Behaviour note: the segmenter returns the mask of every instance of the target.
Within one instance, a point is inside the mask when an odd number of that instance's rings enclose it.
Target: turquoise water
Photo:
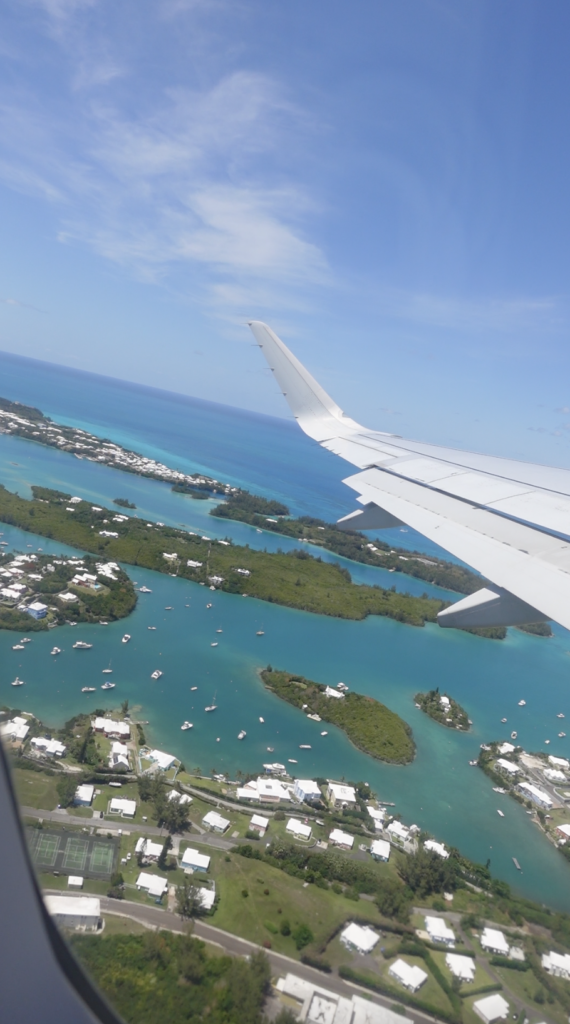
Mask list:
[[[67,628],[35,637],[24,651],[13,652],[14,634],[0,632],[0,702],[17,702],[56,725],[86,706],[105,706],[105,694],[82,695],[81,686],[103,683],[102,668],[113,665],[114,698],[141,705],[152,742],[182,757],[188,768],[257,771],[265,760],[297,759],[296,774],[366,779],[382,799],[394,801],[405,822],[415,822],[480,862],[490,857],[492,871],[532,898],[570,910],[570,867],[532,825],[522,807],[493,792],[489,780],[467,763],[486,739],[505,737],[514,728],[526,749],[541,749],[550,738],[550,752],[567,756],[570,740],[557,740],[560,710],[570,717],[568,691],[570,636],[559,628],[551,640],[539,640],[511,630],[505,642],[494,642],[430,626],[420,629],[373,617],[361,623],[334,620],[207,590],[197,585],[142,570],[128,572],[153,592],[142,596],[128,624]],[[91,429],[188,469],[197,468],[285,500],[297,511],[337,518],[353,506],[338,482],[342,468],[286,424],[180,397],[175,402],[163,393],[0,355],[1,394],[37,404],[56,418],[88,424]],[[128,475],[0,435],[0,483],[28,495],[30,482],[60,487],[102,504],[120,495],[134,500],[141,515],[272,550],[292,546],[286,539],[208,517],[209,504],[171,493],[167,486]],[[256,671],[268,662],[334,685],[340,680],[385,702],[412,724],[417,747],[416,761],[403,769],[379,764],[359,753],[331,725],[323,738],[319,727],[263,690]],[[470,735],[443,730],[414,708],[413,693],[436,686],[449,691],[464,705],[475,724]],[[394,585],[412,592],[444,593],[436,588],[374,568],[347,563],[356,581]],[[28,544],[52,551],[62,546],[4,526],[4,539],[21,551]],[[393,542],[416,546],[418,536],[391,531]],[[81,638],[93,643],[92,651],[72,651],[72,643]],[[9,685],[16,673],[27,682],[25,688],[15,692]],[[48,654],[54,641],[64,652],[55,659]],[[157,683],[149,678],[155,667],[165,672]],[[181,733],[180,725],[188,717],[195,729]],[[127,627],[133,638],[127,646],[119,641]],[[211,715],[203,711],[214,699],[220,708]],[[522,863],[522,876],[513,868],[513,855]],[[236,740],[239,729],[248,731],[244,742]],[[312,750],[299,750],[300,743],[311,743]],[[233,475],[229,463],[238,451]]]

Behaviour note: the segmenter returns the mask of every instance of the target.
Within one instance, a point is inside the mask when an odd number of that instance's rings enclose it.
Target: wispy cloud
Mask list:
[[[392,289],[380,292],[379,301],[382,308],[388,315],[420,324],[458,331],[482,331],[499,332],[543,328],[547,323],[550,327],[563,325],[560,303],[556,297],[521,297],[507,298],[485,297],[477,299]]]

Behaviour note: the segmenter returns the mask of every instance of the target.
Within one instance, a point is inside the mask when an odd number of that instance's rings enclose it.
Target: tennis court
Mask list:
[[[62,863],[63,870],[80,871],[84,870],[87,858],[89,843],[81,838],[70,837],[67,842]]]
[[[34,858],[39,865],[52,867],[55,863],[58,852],[60,843],[59,837],[52,834],[40,834],[37,839],[34,854]]]
[[[90,869],[91,873],[100,875],[112,873],[115,853],[114,847],[107,844],[98,843],[93,845],[90,860]]]

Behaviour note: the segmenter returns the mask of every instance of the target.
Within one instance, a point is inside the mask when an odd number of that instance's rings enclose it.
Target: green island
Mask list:
[[[357,748],[377,759],[394,764],[408,764],[414,759],[415,747],[411,727],[394,712],[373,698],[353,692],[345,692],[337,696],[327,696],[325,685],[282,671],[274,670],[269,666],[259,674],[266,688],[288,703],[339,727]]]
[[[136,510],[137,507],[135,503],[130,502],[128,499],[122,498],[115,498],[112,502],[120,507],[125,508],[132,510]]]
[[[447,728],[468,731],[471,724],[467,714],[460,704],[447,694],[440,694],[439,687],[426,693],[417,693],[414,698],[415,704],[431,718]]]
[[[81,558],[57,557],[45,554],[15,553],[11,558],[0,561],[0,574],[2,590],[0,597],[0,628],[25,632],[46,630],[69,623],[89,623],[118,620],[129,615],[137,604],[137,596],[131,579],[118,565],[104,566],[101,560],[89,555]],[[22,590],[12,590],[15,582]]]
[[[42,487],[32,487],[34,498],[28,501],[0,486],[0,521],[90,552],[102,559],[130,564],[181,577],[231,593],[248,595],[265,601],[298,609],[342,618],[360,620],[372,614],[386,616],[418,627],[434,621],[444,602],[428,597],[416,597],[376,587],[354,585],[347,569],[313,557],[303,550],[286,553],[270,553],[232,544],[231,541],[213,541],[172,527],[149,524],[137,517],[117,516],[111,511],[83,501],[69,506],[70,495]]]

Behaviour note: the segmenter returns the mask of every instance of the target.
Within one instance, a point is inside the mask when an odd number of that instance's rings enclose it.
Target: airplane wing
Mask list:
[[[378,529],[404,522],[474,568],[494,584],[455,603],[437,616],[440,626],[518,625],[552,619],[570,629],[570,471],[402,439],[397,435],[367,429],[346,415],[270,328],[259,320],[248,324],[301,428],[321,445],[359,468],[357,472],[343,481],[357,493],[361,508],[338,522],[342,529]]]

